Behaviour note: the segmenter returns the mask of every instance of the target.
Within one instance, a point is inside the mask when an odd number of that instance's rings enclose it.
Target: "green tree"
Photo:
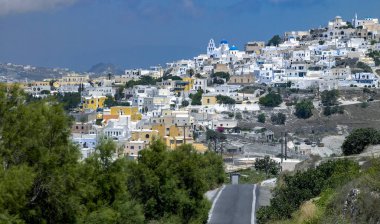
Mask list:
[[[180,223],[206,223],[208,211],[210,207],[208,202],[204,199],[203,194],[211,187],[221,184],[224,180],[223,164],[220,157],[213,153],[203,155],[196,153],[190,145],[183,145],[174,151],[170,151],[166,150],[166,145],[160,141],[155,141],[148,149],[142,150],[137,164],[130,164],[128,183],[128,188],[132,196],[144,205],[145,216],[150,220],[167,220],[168,216],[176,215],[175,221],[181,220]]]
[[[292,213],[297,210],[302,203],[318,196],[323,190],[336,188],[349,181],[354,177],[358,177],[360,167],[356,162],[348,160],[331,160],[326,162],[325,162],[315,168],[311,168],[305,171],[298,171],[294,173],[283,175],[280,180],[281,184],[276,186],[273,192],[274,192],[273,197],[270,202],[270,206],[262,207],[257,211],[257,223],[268,223],[272,221],[287,219],[291,218]]]
[[[312,102],[313,101],[307,100],[302,100],[302,101],[297,103],[295,107],[296,111],[295,110],[295,115],[299,118],[305,119],[309,118],[313,115],[312,112],[313,108],[314,110],[314,106]]]
[[[321,101],[324,107],[325,106],[333,106],[337,104],[337,102],[339,95],[339,91],[337,90],[329,90],[331,91],[326,90],[321,93]]]
[[[191,93],[189,96],[191,99],[192,100],[191,105],[202,105],[202,101],[200,100],[202,100],[203,90],[201,89],[199,90],[198,90],[196,94],[192,95]]]
[[[271,116],[271,120],[273,124],[280,125],[284,125],[286,121],[286,115],[282,113],[276,113],[278,114],[274,114]]]
[[[277,46],[283,42],[280,36],[279,35],[275,35],[268,41],[267,46]]]
[[[214,73],[210,76],[213,78],[220,78],[224,79],[228,82],[230,79],[230,74],[227,72],[218,72]]]
[[[183,100],[182,103],[182,107],[186,107],[189,106],[189,101],[185,100]]]
[[[235,119],[240,120],[242,119],[242,114],[239,112],[238,111],[235,115]]]
[[[275,107],[279,105],[283,102],[282,99],[281,95],[278,94],[273,92],[269,92],[268,94],[263,97],[259,98],[259,103],[264,106],[271,107]]]
[[[279,173],[280,169],[280,164],[273,160],[268,156],[265,156],[265,157],[261,159],[259,158],[256,159],[255,164],[254,166],[256,170],[263,171],[265,172],[267,177],[268,177],[271,175],[276,175]]]
[[[373,51],[369,53],[368,56],[372,58],[375,62],[375,65],[378,66],[380,65],[380,51]]]
[[[266,117],[264,113],[262,113],[258,115],[258,120],[257,121],[261,123],[265,123],[266,119]]]
[[[362,70],[363,70],[363,72],[371,73],[373,72],[371,67],[365,63],[360,61],[358,63],[357,61],[356,67]]]
[[[50,95],[50,90],[42,90],[41,93],[42,94],[46,95]]]
[[[380,132],[372,128],[359,128],[361,129],[356,129],[349,134],[346,138],[342,145],[342,150],[344,155],[347,155],[358,154],[364,151],[365,147],[369,145],[378,144],[380,143]]]
[[[157,81],[156,79],[150,76],[144,75],[146,76],[141,76],[139,80],[131,80],[127,82],[125,87],[127,88],[131,88],[136,85],[155,85]]]
[[[217,95],[216,98],[218,103],[221,104],[234,104],[237,102],[234,99],[228,96],[221,95]]]
[[[130,103],[128,102],[122,102],[116,101],[114,97],[110,95],[107,95],[107,97],[105,101],[104,100],[104,105],[109,108],[115,106],[130,106]]]
[[[28,199],[26,205],[17,213],[9,214],[12,215],[17,215],[27,223],[62,223],[73,222],[80,202],[71,200],[72,191],[76,189],[75,169],[79,158],[79,151],[70,141],[70,129],[71,121],[60,105],[53,101],[51,102],[43,100],[25,104],[25,95],[18,87],[11,87],[10,91],[1,88],[0,99],[0,131],[2,138],[0,142],[0,155],[4,170],[10,170],[23,166],[31,167],[34,174],[30,174],[33,177],[31,190],[25,195]],[[7,94],[9,97],[1,97]]]
[[[77,108],[81,102],[81,97],[80,93],[62,93],[64,94],[58,93],[56,96],[57,101],[61,103],[66,111]]]

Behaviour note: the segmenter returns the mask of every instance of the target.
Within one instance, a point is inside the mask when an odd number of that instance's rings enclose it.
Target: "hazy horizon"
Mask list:
[[[266,41],[275,34],[282,35],[285,31],[296,30],[305,30],[325,25],[338,14],[346,20],[351,20],[356,12],[361,17],[380,17],[380,1],[374,0],[243,0],[236,1],[224,0],[168,0],[164,1],[142,0],[111,0],[107,1],[89,0],[35,0],[33,4],[20,0],[0,0],[0,62],[6,63],[27,64],[38,66],[67,68],[79,71],[85,71],[97,63],[111,63],[122,68],[143,68],[168,62],[179,59],[186,59],[206,52],[206,47],[210,38],[214,38],[216,42],[225,39],[243,49],[246,42],[253,40],[261,40]]]

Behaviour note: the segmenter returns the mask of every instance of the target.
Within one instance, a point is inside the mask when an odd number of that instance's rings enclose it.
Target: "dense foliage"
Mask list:
[[[237,102],[234,99],[228,96],[221,95],[217,95],[216,98],[218,103],[221,104],[234,104]]]
[[[258,117],[257,121],[261,123],[265,123],[266,119],[266,117],[264,113],[262,113],[258,115]]]
[[[273,92],[269,92],[268,94],[263,97],[262,96],[259,100],[259,103],[264,106],[271,107],[275,107],[279,105],[283,102],[282,99],[281,95]]]
[[[148,75],[145,76],[141,76],[140,79],[136,80],[131,80],[127,82],[125,87],[128,88],[130,88],[136,85],[155,85],[158,80],[150,76],[146,76]]]
[[[326,106],[323,111],[323,113],[325,116],[329,116],[335,114],[343,114],[344,112],[344,108],[341,106],[335,106],[329,107],[331,106]]]
[[[110,95],[109,94],[104,102],[104,104],[106,107],[121,106],[130,106],[130,103],[128,102],[123,102],[115,100],[116,99],[112,96]]]
[[[360,61],[358,63],[357,61],[356,67],[360,69],[364,72],[368,73],[372,73],[373,72],[371,67],[365,63]]]
[[[280,36],[279,35],[275,35],[268,41],[267,46],[277,46],[282,43],[282,40]]]
[[[215,73],[214,73],[210,76],[213,78],[221,78],[226,80],[227,81],[231,80],[230,79],[230,74],[226,72],[217,72]]]
[[[72,92],[74,93],[63,93],[65,94],[58,93],[56,96],[57,100],[62,104],[65,110],[69,110],[77,108],[81,102],[81,95],[80,93],[76,93]]]
[[[321,194],[322,192],[331,188],[333,189],[347,182],[352,178],[358,176],[359,172],[359,165],[355,162],[348,160],[338,160],[334,161],[330,161],[323,163],[316,168],[312,168],[306,171],[297,171],[294,175],[285,174],[281,179],[277,187],[275,188],[273,198],[271,199],[270,206],[262,207],[257,211],[257,219],[258,223],[267,223],[274,220],[286,219],[291,218],[292,213],[296,211],[302,203],[315,197]]]
[[[284,125],[286,121],[286,115],[282,113],[278,113],[276,114],[272,114],[271,116],[271,120],[273,124],[278,125]]]
[[[380,51],[373,51],[369,53],[368,56],[372,58],[373,58],[374,61],[376,66],[380,66]]]
[[[263,157],[265,158],[257,158],[254,166],[256,170],[260,171],[264,171],[267,177],[269,177],[269,175],[276,175],[279,173],[280,169],[280,164],[273,160],[268,156]]]
[[[298,207],[300,208],[291,214],[291,219],[272,221],[260,219],[267,222],[282,224],[295,223],[313,223],[317,224],[334,223],[380,223],[380,215],[379,211],[380,203],[379,191],[380,187],[380,158],[372,158],[370,159],[361,160],[362,165],[359,171],[355,169],[348,169],[346,178],[341,178],[345,181],[333,181],[337,184],[325,187],[318,196],[304,202]],[[261,209],[260,213],[268,214],[264,210],[270,211],[269,206],[265,209]],[[345,173],[342,169],[341,173]],[[360,172],[360,175],[356,174]]]
[[[235,119],[240,120],[243,118],[242,113],[240,112],[236,112],[235,115]]]
[[[339,95],[339,91],[337,90],[329,90],[331,91],[326,90],[321,93],[321,101],[322,105],[327,107],[328,106],[333,106],[337,104],[337,102]]]
[[[196,94],[189,94],[189,98],[190,97],[192,101],[191,100],[191,105],[202,105],[202,100],[203,90],[201,89],[199,90],[198,90]]]
[[[181,104],[182,107],[186,107],[189,106],[189,101],[185,100],[183,100]]]
[[[314,109],[314,105],[313,105],[312,101],[308,100],[301,100],[303,101],[298,102],[295,107],[296,111],[295,110],[295,115],[299,118],[305,119],[309,118],[313,115],[312,110]]]
[[[342,145],[342,151],[344,155],[349,155],[362,153],[367,145],[380,144],[380,132],[372,128],[361,128],[353,131],[346,138]]]
[[[0,84],[0,160],[2,167],[0,174],[0,223],[131,223],[135,224],[151,222],[164,223],[206,223],[209,204],[203,196],[206,191],[224,182],[223,163],[221,157],[213,153],[197,154],[190,145],[185,145],[174,151],[167,151],[164,143],[158,141],[152,143],[150,148],[142,151],[138,163],[122,158],[115,158],[117,148],[111,140],[101,140],[93,155],[84,161],[79,161],[80,153],[77,146],[70,141],[70,131],[71,121],[59,103],[48,100],[43,100],[26,103],[24,93],[15,87],[8,89]]]

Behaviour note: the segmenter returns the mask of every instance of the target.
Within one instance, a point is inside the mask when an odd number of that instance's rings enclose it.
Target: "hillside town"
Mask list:
[[[134,43],[131,48],[116,47],[119,39],[125,41],[125,36],[116,34],[111,26],[115,21],[128,30],[127,34],[140,39],[153,33],[161,35],[157,42],[168,35],[182,41],[181,37],[165,30],[168,21],[184,17],[188,26],[208,12],[219,20],[226,15],[215,10],[215,4],[201,1],[95,1],[57,1],[43,0],[35,4],[0,0],[0,19],[12,14],[9,18],[22,21],[33,17],[45,23],[46,39],[41,40],[31,32],[30,38],[45,67],[0,62],[0,194],[0,223],[101,223],[172,224],[355,223],[380,223],[380,118],[380,24],[378,18],[363,18],[355,13],[352,18],[335,17],[318,28],[289,31],[271,36],[268,40],[253,39],[240,48],[237,39],[208,39],[210,34],[218,36],[217,27],[195,41],[196,45],[205,38],[202,51],[188,58],[165,62],[171,56],[169,52],[161,53],[159,49],[170,48],[166,43],[152,45],[150,39]],[[250,13],[262,17],[262,12],[270,12],[275,18],[277,10],[303,10],[308,6],[318,11],[320,7],[335,9],[315,1],[238,1],[232,5],[226,0],[227,9],[239,14],[241,20]],[[85,73],[65,68],[48,68],[59,64],[81,68],[94,60],[116,58],[137,65],[151,64],[146,45],[162,58],[163,64],[125,69],[111,63],[98,63]],[[6,53],[6,60],[31,63],[23,42],[22,57]],[[68,22],[57,34],[52,28],[56,21],[48,19],[52,14]],[[98,23],[107,25],[107,35],[88,38],[85,34],[102,31]],[[9,46],[17,36],[13,29],[8,29],[11,39]],[[158,31],[147,25],[157,19]],[[75,28],[75,32],[70,32],[71,25],[79,25],[87,28]],[[179,12],[161,16],[163,10]],[[178,45],[178,49],[185,55],[185,47]],[[242,7],[253,10],[244,15]],[[203,29],[189,28],[193,34]],[[73,15],[80,15],[80,20],[74,22]],[[177,20],[173,26],[182,32]],[[92,15],[102,22],[89,20]],[[121,21],[127,10],[127,21]],[[124,58],[124,51],[133,56]],[[157,57],[149,54],[156,64]],[[268,20],[264,25],[273,28]],[[49,61],[51,54],[58,58]]]
[[[62,98],[73,99],[67,109],[75,121],[71,129],[73,141],[81,147],[82,159],[89,157],[93,152],[101,135],[113,139],[118,145],[118,156],[123,156],[133,159],[137,159],[141,150],[145,148],[155,139],[162,139],[168,148],[173,149],[183,144],[192,144],[197,151],[202,152],[213,150],[238,159],[232,163],[249,162],[250,158],[265,155],[293,158],[297,161],[304,159],[313,154],[324,157],[339,153],[340,147],[333,138],[327,145],[320,138],[312,139],[304,135],[302,124],[293,128],[283,128],[284,124],[290,122],[295,104],[303,99],[311,99],[313,109],[324,109],[320,97],[326,91],[342,90],[359,92],[359,98],[344,99],[340,96],[338,104],[351,104],[375,101],[373,94],[363,95],[361,89],[376,92],[379,87],[380,43],[380,24],[377,18],[359,19],[356,14],[352,20],[346,21],[338,16],[328,22],[327,26],[305,31],[290,31],[281,36],[277,35],[267,42],[261,41],[249,41],[242,50],[226,40],[222,40],[218,43],[212,39],[208,43],[204,53],[187,60],[180,60],[147,69],[127,69],[124,74],[106,74],[99,77],[76,73],[66,73],[60,78],[29,82],[20,82],[24,89],[34,97],[45,97],[58,94]],[[263,103],[261,99],[271,94],[280,95],[280,101],[272,105]],[[345,126],[338,124],[334,128],[339,135],[345,134]],[[343,113],[338,106],[330,114]],[[265,124],[265,118],[272,121],[273,126],[269,127]],[[311,130],[306,131],[315,134],[316,128]],[[324,135],[331,134],[328,129]],[[281,140],[286,139],[284,146]]]

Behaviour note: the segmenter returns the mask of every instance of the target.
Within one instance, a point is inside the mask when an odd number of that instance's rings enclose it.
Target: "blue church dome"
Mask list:
[[[223,40],[219,43],[222,44],[228,44],[228,41],[227,40]]]
[[[238,48],[234,45],[233,44],[230,48],[230,50],[238,50]]]

